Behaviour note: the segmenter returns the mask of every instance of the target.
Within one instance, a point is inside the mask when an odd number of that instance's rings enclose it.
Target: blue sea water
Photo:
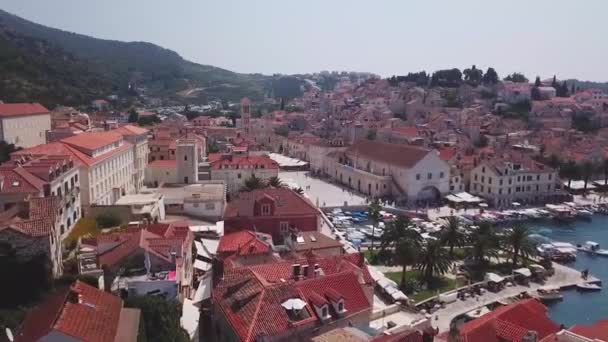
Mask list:
[[[578,252],[576,261],[567,265],[579,270],[589,269],[591,275],[602,280],[604,290],[597,292],[579,292],[574,289],[563,291],[564,300],[549,305],[549,315],[555,322],[569,326],[576,324],[588,324],[600,319],[608,319],[608,257],[593,256],[586,253]],[[555,241],[568,242],[575,244],[582,244],[588,241],[594,241],[600,244],[601,248],[608,248],[608,216],[595,215],[592,221],[587,222],[578,220],[569,224],[560,224],[549,221],[533,222],[530,225],[534,232]]]

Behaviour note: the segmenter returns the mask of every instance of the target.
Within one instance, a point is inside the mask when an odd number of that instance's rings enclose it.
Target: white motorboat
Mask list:
[[[556,287],[542,287],[537,290],[537,294],[538,298],[542,301],[550,301],[559,300],[563,299],[563,295],[561,293],[560,288]]]
[[[608,250],[604,249],[601,249],[599,243],[592,241],[586,241],[584,245],[580,246],[577,247],[578,250],[586,252],[594,255],[607,256],[608,256]]]
[[[601,291],[602,287],[599,285],[594,283],[586,282],[588,283],[583,283],[577,284],[577,289],[581,291]]]

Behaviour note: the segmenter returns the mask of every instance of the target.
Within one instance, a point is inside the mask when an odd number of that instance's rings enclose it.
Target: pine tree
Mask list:
[[[566,82],[564,81],[561,86],[560,92],[560,96],[563,97],[567,97],[569,96],[568,91],[568,86]]]
[[[573,82],[571,86],[570,94],[573,95],[574,95],[576,91],[575,90],[575,83]]]
[[[535,87],[540,87],[541,85],[542,84],[539,76],[537,76],[535,82]]]

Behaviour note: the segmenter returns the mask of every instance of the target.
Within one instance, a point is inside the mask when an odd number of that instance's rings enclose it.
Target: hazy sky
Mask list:
[[[560,79],[574,77],[585,80],[608,81],[608,27],[606,20],[608,1],[604,0],[373,0],[145,0],[0,0],[0,8],[41,24],[107,39],[148,41],[176,51],[188,60],[241,72],[282,73],[313,72],[323,70],[344,70],[371,71],[382,75],[401,74],[422,69],[431,70],[452,67],[464,68],[474,64],[483,68],[494,66],[501,76],[514,71],[524,72],[532,80],[536,74],[546,78],[556,73]]]

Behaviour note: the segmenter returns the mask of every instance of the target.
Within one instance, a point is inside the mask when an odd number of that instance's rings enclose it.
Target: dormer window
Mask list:
[[[327,305],[324,305],[321,309],[322,317],[323,319],[328,318],[329,318],[329,310]]]
[[[270,204],[262,204],[261,207],[261,212],[262,216],[270,216],[271,214],[271,208]]]
[[[338,312],[341,313],[345,311],[344,307],[344,303],[342,299],[338,304]]]

